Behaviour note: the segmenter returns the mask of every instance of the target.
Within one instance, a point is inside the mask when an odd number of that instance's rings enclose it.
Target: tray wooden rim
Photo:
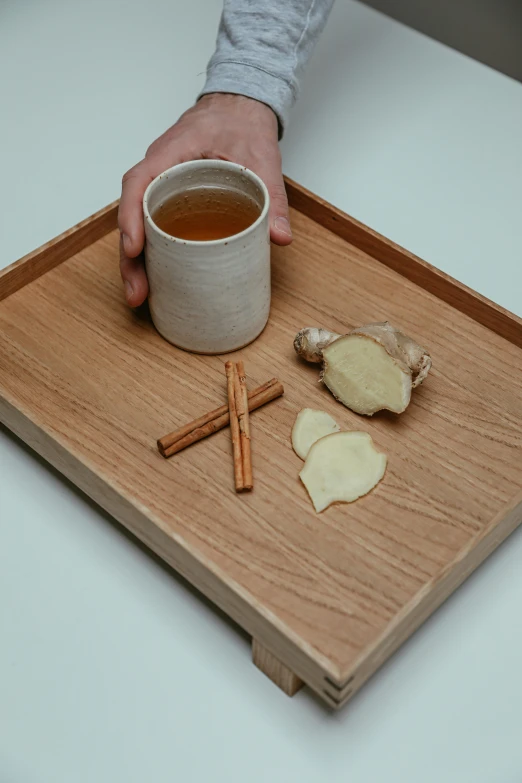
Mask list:
[[[522,318],[495,303],[367,226],[287,177],[284,178],[290,206],[294,208],[346,241],[377,259],[381,263],[458,310],[516,346],[522,349]],[[0,271],[0,301],[52,269],[117,227],[118,199]]]
[[[167,543],[172,540],[156,518],[152,536],[146,531],[149,514],[139,508],[115,486],[110,486],[90,468],[87,462],[44,431],[31,417],[30,412],[16,408],[0,393],[0,420],[150,547],[252,635],[262,639],[264,645],[315,690],[332,707],[339,708],[522,521],[522,492],[512,499],[444,570],[422,588],[392,621],[370,649],[365,650],[348,671],[340,671],[327,659],[306,645],[276,618],[270,617],[254,598],[228,579],[222,581],[217,571],[184,541],[174,538],[177,548],[175,555],[168,550]],[[522,320],[379,234],[286,177],[289,205],[379,261],[516,346],[522,349]],[[9,266],[0,272],[0,301],[29,284],[116,228],[119,201],[115,201],[62,234]]]

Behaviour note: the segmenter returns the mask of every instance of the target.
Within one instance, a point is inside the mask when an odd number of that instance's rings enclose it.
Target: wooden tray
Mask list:
[[[225,401],[224,358],[191,355],[173,348],[156,333],[146,314],[131,312],[124,303],[118,268],[117,203],[110,206],[0,273],[0,420],[224,610],[254,638],[254,662],[291,694],[305,681],[332,707],[343,705],[360,686],[522,520],[522,321],[441,273],[293,183],[287,182],[296,239],[290,248],[273,250],[273,309],[268,327],[255,343],[242,351],[252,387],[275,375],[285,384],[286,395],[252,416],[255,489],[251,495],[235,496],[228,429],[166,461],[156,452],[155,438]],[[387,318],[431,349],[435,369],[404,415],[361,418],[339,405],[317,382],[318,370],[295,358],[291,342],[297,330],[304,325],[324,325],[341,332],[348,327]],[[306,405],[330,411],[344,428],[367,430],[390,459],[385,479],[372,494],[354,504],[334,507],[317,516],[297,475],[302,463],[291,450],[290,431],[297,411]]]

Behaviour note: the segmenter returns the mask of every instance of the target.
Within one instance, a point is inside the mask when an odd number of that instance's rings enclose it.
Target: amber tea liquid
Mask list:
[[[201,187],[186,191],[166,199],[154,212],[151,217],[156,225],[163,231],[171,236],[184,240],[199,241],[219,240],[242,232],[256,221],[261,212],[257,204],[248,196],[235,190],[217,189],[210,187]]]

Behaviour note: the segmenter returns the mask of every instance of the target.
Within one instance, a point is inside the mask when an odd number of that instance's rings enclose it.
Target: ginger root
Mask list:
[[[298,355],[310,362],[323,362],[322,380],[338,400],[357,413],[371,415],[384,409],[397,413],[403,412],[410,402],[412,390],[423,382],[431,367],[431,359],[426,350],[387,322],[361,326],[344,336],[319,328],[305,328],[296,335],[294,347]]]
[[[308,327],[299,331],[294,340],[294,348],[297,354],[305,360],[312,363],[322,363],[323,359],[323,350],[333,342],[342,336],[342,335],[330,331],[326,329],[315,327]]]
[[[301,459],[305,460],[312,445],[321,438],[340,430],[340,428],[336,421],[326,412],[309,408],[304,408],[298,414],[292,430],[292,445],[295,452]]]
[[[386,469],[387,457],[375,449],[371,436],[363,432],[338,432],[324,437],[314,443],[309,452],[304,466],[301,471],[300,477],[308,492],[315,509],[318,514],[334,502],[352,502],[371,491],[383,477]]]

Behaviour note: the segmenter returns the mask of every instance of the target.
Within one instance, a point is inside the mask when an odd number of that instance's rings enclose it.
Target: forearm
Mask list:
[[[253,0],[225,0],[218,35],[216,49],[207,67],[207,78],[202,94],[214,92],[225,92],[242,94],[268,104],[278,116],[281,132],[286,125],[289,112],[299,93],[300,79],[317,40],[326,22],[334,0]]]

